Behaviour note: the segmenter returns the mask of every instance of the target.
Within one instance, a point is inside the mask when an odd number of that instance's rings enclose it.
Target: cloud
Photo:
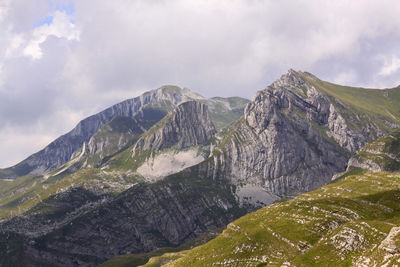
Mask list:
[[[68,131],[81,119],[126,98],[133,97],[146,90],[156,88],[163,84],[175,84],[187,87],[208,97],[217,95],[224,96],[238,95],[251,98],[254,92],[263,88],[291,68],[309,71],[326,80],[358,86],[377,87],[394,87],[399,82],[400,6],[396,0],[333,1],[323,0],[284,0],[280,1],[238,0],[131,0],[98,1],[76,0],[0,0],[0,110],[0,140],[12,140],[13,150],[3,141],[0,144],[0,166],[5,166],[18,161],[39,149],[49,140]]]
[[[50,24],[44,24],[37,27],[33,30],[31,39],[23,51],[25,56],[30,56],[34,59],[39,59],[42,57],[43,53],[40,46],[50,36],[54,36],[60,38],[65,38],[68,40],[79,40],[79,32],[73,23],[71,23],[69,16],[64,12],[60,11],[56,11],[51,20]],[[23,42],[20,38],[17,41],[17,47]]]
[[[400,58],[399,58],[394,55],[389,59],[391,60],[386,60],[379,73],[379,75],[386,76],[388,76],[396,72],[400,69]]]

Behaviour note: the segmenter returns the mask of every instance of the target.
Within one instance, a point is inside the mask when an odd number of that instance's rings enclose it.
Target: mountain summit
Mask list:
[[[168,85],[145,93],[138,97],[126,100],[108,108],[79,122],[76,127],[66,134],[58,138],[47,146],[42,150],[30,156],[26,159],[12,167],[6,169],[0,170],[0,178],[14,179],[27,174],[42,174],[48,172],[57,168],[69,161],[74,154],[84,143],[88,143],[93,136],[106,124],[110,122],[117,117],[129,118],[136,121],[141,121],[143,130],[147,130],[155,123],[164,117],[168,112],[172,110],[179,104],[187,101],[194,100],[209,104],[211,111],[211,116],[216,124],[223,127],[239,117],[245,105],[249,101],[239,98],[232,98],[206,99],[200,95],[185,88],[182,89],[176,86]],[[130,139],[124,145],[120,145],[120,149],[130,144]],[[118,151],[113,150],[105,156],[110,156]],[[232,110],[231,106],[234,102],[236,105]],[[222,106],[219,102],[223,102]]]

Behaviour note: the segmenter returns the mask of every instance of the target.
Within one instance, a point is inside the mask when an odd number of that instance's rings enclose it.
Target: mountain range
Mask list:
[[[343,264],[365,261],[369,252],[377,253],[375,262],[384,263],[381,253],[372,246],[390,235],[390,227],[371,226],[372,219],[385,226],[386,218],[395,218],[397,204],[391,200],[397,196],[396,174],[386,173],[365,175],[369,172],[399,172],[398,132],[392,132],[400,126],[400,88],[377,90],[342,86],[323,81],[309,73],[290,70],[265,89],[257,92],[251,101],[236,97],[207,99],[185,88],[166,86],[122,102],[83,120],[70,132],[60,137],[43,149],[14,166],[0,171],[0,265],[43,266],[94,266],[120,255],[130,254],[113,260],[108,264],[133,260],[142,265],[151,257],[150,264],[168,263],[172,266],[209,266],[213,264],[259,266],[325,264],[328,257],[340,257]],[[347,245],[341,238],[362,231],[351,227],[361,222],[383,234],[371,237],[361,254],[353,243],[338,254],[325,254],[325,250],[336,244],[322,241],[327,240]],[[193,250],[175,251],[208,241],[210,234],[229,225],[219,237]],[[382,212],[375,213],[372,207],[383,205]],[[365,205],[350,209],[352,204],[364,201]],[[367,189],[382,180],[382,186]],[[176,252],[163,255],[166,250]],[[231,222],[248,213],[237,221]]]

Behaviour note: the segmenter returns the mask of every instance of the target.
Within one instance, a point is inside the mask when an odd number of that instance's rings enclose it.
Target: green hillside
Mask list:
[[[239,119],[243,116],[244,109],[247,104],[249,100],[243,98],[237,97],[221,98],[223,97],[216,97],[209,99],[204,103],[208,105],[211,118],[217,130],[219,130],[227,126],[233,122]]]
[[[122,192],[141,180],[138,176],[128,172],[106,171],[98,169],[90,169],[86,170],[81,170],[75,173],[68,175],[61,174],[47,178],[41,176],[29,175],[21,177],[13,181],[8,181],[0,180],[0,220],[6,218],[26,212],[33,207],[51,196],[55,195],[59,192],[62,192],[70,188],[78,187],[87,188],[99,192],[99,194],[116,194]]]
[[[170,259],[179,258],[165,266],[319,266],[350,266],[364,263],[368,266],[380,266],[384,264],[397,262],[400,258],[398,246],[400,242],[400,234],[393,234],[392,239],[384,241],[390,231],[400,225],[400,173],[376,173],[356,176],[350,176],[336,183],[328,185],[309,193],[300,196],[288,201],[274,204],[247,215],[229,224],[220,236],[206,244],[196,248],[176,254],[168,254],[151,260],[146,266],[159,266],[158,262],[164,262]],[[389,254],[390,244],[394,244],[395,253]]]
[[[400,105],[398,104],[400,101],[400,87],[382,90],[380,89],[373,89],[345,86],[339,85],[324,81],[307,72],[303,73],[299,72],[301,76],[313,85],[320,91],[325,93],[333,102],[337,108],[347,115],[346,119],[357,114],[361,115],[361,122],[367,123],[373,120],[377,125],[383,129],[387,129],[394,128],[383,122],[385,121],[393,123],[400,124]],[[352,127],[359,127],[364,125],[353,124]]]

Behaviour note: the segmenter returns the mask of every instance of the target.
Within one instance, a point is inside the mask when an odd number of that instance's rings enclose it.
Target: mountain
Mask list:
[[[147,92],[138,97],[123,101],[81,121],[75,128],[66,134],[58,138],[47,146],[42,150],[30,156],[26,159],[12,167],[6,169],[0,170],[0,178],[14,179],[21,176],[29,174],[42,174],[48,172],[57,168],[69,161],[75,152],[85,143],[96,144],[96,148],[92,148],[92,155],[99,156],[97,152],[104,144],[99,147],[99,138],[108,130],[101,127],[118,117],[123,117],[122,120],[127,120],[132,119],[142,125],[135,125],[145,131],[162,118],[170,111],[180,103],[190,100],[196,100],[204,103],[208,103],[212,107],[211,112],[211,116],[218,127],[223,127],[240,117],[243,110],[248,101],[241,98],[217,98],[207,99],[193,92],[186,88],[182,89],[176,86],[163,86],[161,88]],[[129,145],[135,137],[118,137],[126,140],[120,144],[111,144],[115,147],[122,148]],[[107,157],[120,150],[112,148],[110,153],[106,153]],[[94,160],[93,165],[95,166],[105,158]],[[103,131],[94,136],[99,130]],[[114,120],[114,125],[119,123]],[[89,140],[93,137],[96,140]]]
[[[359,151],[363,146],[398,127],[400,115],[393,102],[400,100],[397,96],[400,88],[377,90],[345,87],[324,82],[310,74],[288,70],[290,71],[264,90],[259,92],[247,106],[243,118],[227,128],[218,135],[220,139],[209,160],[187,170],[198,179],[206,175],[213,180],[221,180],[233,185],[236,196],[241,206],[249,210],[272,203],[280,198],[288,197],[317,188],[329,182],[334,174],[345,170],[349,159]],[[361,95],[356,101],[346,98],[354,95]],[[383,102],[386,106],[383,111],[380,106]],[[180,256],[172,253],[171,258]],[[198,168],[201,172],[197,173],[194,168]]]
[[[179,105],[175,110],[171,112],[140,137],[135,144],[130,148],[112,158],[104,165],[103,169],[108,169],[117,171],[122,170],[135,172],[146,180],[161,178],[173,173],[176,173],[186,168],[197,164],[203,161],[209,155],[210,151],[212,139],[217,132],[213,124],[206,105],[202,103],[194,101],[189,101]]]
[[[400,125],[400,111],[395,103],[400,103],[400,88],[377,90],[346,87],[323,82],[311,74],[290,70],[286,74],[265,89],[256,93],[253,99],[246,107],[243,118],[224,131],[210,161],[201,164],[214,179],[222,179],[236,186],[236,193],[243,204],[263,206],[283,197],[288,197],[317,188],[328,183],[334,174],[346,170],[348,160],[366,144],[388,133]],[[359,95],[355,101],[353,95]]]
[[[221,235],[202,246],[189,250],[166,254],[151,258],[145,266],[207,266],[218,265],[241,266],[396,266],[400,258],[400,205],[398,201],[400,194],[400,166],[396,159],[399,148],[399,129],[367,145],[355,156],[349,162],[348,176],[336,182],[290,200],[273,204],[241,218],[228,225]],[[353,168],[363,168],[364,174],[350,175]],[[110,264],[119,262],[111,259]],[[389,170],[395,173],[382,172]]]
[[[5,219],[0,222],[0,242],[0,265],[11,265],[18,261],[33,265],[92,266],[119,255],[126,254],[147,255],[164,247],[176,247],[196,239],[252,211],[317,188],[331,182],[332,176],[346,170],[349,159],[361,151],[362,147],[397,128],[400,123],[400,89],[375,90],[339,86],[322,81],[311,74],[290,70],[264,90],[258,92],[239,117],[240,108],[245,101],[236,98],[220,99],[203,99],[184,89],[167,87],[156,90],[155,94],[166,96],[128,116],[119,114],[104,123],[72,152],[68,160],[42,174],[28,174],[12,181],[0,180],[0,216]],[[173,99],[182,92],[188,95],[184,102]]]

